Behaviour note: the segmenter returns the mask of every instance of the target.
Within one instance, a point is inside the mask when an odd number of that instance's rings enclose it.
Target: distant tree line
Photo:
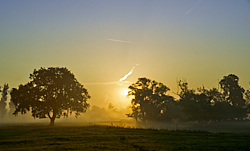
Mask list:
[[[152,80],[145,78],[139,78],[137,82],[129,86],[130,92],[129,90],[128,96],[133,96],[133,99],[131,101],[131,105],[132,113],[126,115],[129,117],[133,117],[136,121],[151,122],[157,122],[180,121],[189,122],[187,121],[198,122],[212,122],[238,120],[248,120],[248,114],[250,110],[250,90],[245,91],[238,83],[239,79],[235,74],[229,74],[231,75],[225,76],[221,79],[219,83],[221,90],[216,89],[218,88],[207,89],[203,87],[197,88],[196,90],[188,88],[188,83],[184,80],[179,80],[177,83],[179,90],[177,99],[172,96],[167,94],[170,89],[162,83]]]
[[[170,90],[167,86],[159,82],[145,78],[139,78],[137,82],[129,86],[128,96],[133,96],[131,103],[132,112],[126,116],[134,118],[137,121],[150,122],[187,121],[198,122],[211,122],[239,120],[249,120],[248,114],[250,111],[250,91],[243,88],[238,84],[239,78],[235,75],[231,74],[222,78],[219,83],[220,90],[216,88],[208,89],[202,87],[195,89],[188,88],[188,83],[184,80],[179,80],[177,83],[179,90],[177,93],[178,99],[168,94]],[[9,105],[9,111],[7,111],[7,98],[9,86],[5,84],[0,89],[1,98],[0,103],[0,122],[8,115],[26,114],[30,110],[34,118],[50,118],[50,125],[53,126],[56,118],[67,117],[74,112],[76,117],[85,112],[89,106],[86,100],[90,99],[90,95],[83,85],[79,83],[73,74],[67,68],[51,67],[49,68],[41,68],[37,70],[35,69],[31,75],[30,73],[30,81],[28,83],[19,85],[18,88],[13,88],[10,92],[11,99]],[[108,108],[115,110],[111,103]]]

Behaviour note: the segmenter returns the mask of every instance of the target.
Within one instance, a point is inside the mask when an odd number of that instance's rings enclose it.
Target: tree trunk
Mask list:
[[[50,122],[49,126],[54,126],[54,123],[55,119],[54,114],[52,118],[50,118]]]
[[[53,111],[53,116],[51,118],[49,115],[50,121],[49,127],[50,126],[54,126],[54,123],[56,116],[57,113],[55,109]]]

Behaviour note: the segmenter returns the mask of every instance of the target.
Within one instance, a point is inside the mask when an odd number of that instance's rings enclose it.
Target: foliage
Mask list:
[[[2,92],[2,94],[0,95],[2,95],[0,103],[0,118],[4,118],[5,114],[6,116],[7,111],[6,107],[7,103],[6,104],[8,92],[9,87],[8,84],[4,84],[4,86],[2,90],[1,91],[1,86],[0,88],[0,92]]]
[[[197,89],[199,93],[206,95],[211,102],[211,104],[214,104],[216,102],[225,102],[226,100],[224,94],[220,92],[217,88],[207,89],[206,89],[203,87]]]
[[[4,84],[4,86],[2,92],[2,96],[1,101],[2,101],[6,102],[7,100],[8,91],[9,87],[8,84]]]
[[[244,96],[246,97],[244,97],[246,101],[247,104],[250,104],[250,90],[246,90],[248,91],[245,91]]]
[[[182,111],[185,116],[186,116],[184,120],[183,118],[182,120],[189,121],[197,121],[201,122],[206,121],[210,118],[209,117],[208,113],[211,109],[211,103],[212,103],[210,98],[206,93],[202,93],[202,91],[205,92],[209,92],[209,90],[207,90],[204,88],[199,88],[200,93],[198,93],[194,90],[192,89],[188,89],[188,83],[186,82],[182,82],[181,79],[178,83],[179,88],[180,86],[181,92],[179,92],[180,99],[178,104],[182,107]]]
[[[166,103],[169,102],[173,101],[175,99],[171,96],[167,95],[167,93],[170,89],[168,87],[161,83],[145,78],[139,78],[137,82],[129,86],[130,91],[128,92],[128,96],[134,96],[134,97],[131,102],[132,108],[132,114],[128,114],[129,117],[133,117],[137,120],[148,121],[155,121],[160,120],[163,113],[166,108]]]
[[[234,120],[243,120],[247,119],[247,113],[250,112],[250,91],[245,91],[238,83],[239,78],[236,76],[231,74],[225,77],[220,81],[222,92],[215,88],[207,89],[203,87],[197,88],[197,91],[193,89],[188,89],[188,84],[185,80],[181,80],[177,81],[178,89],[177,95],[179,96],[179,100],[174,100],[173,97],[166,95],[166,92],[170,89],[163,84],[156,82],[146,78],[140,78],[136,83],[129,86],[130,91],[129,95],[135,97],[131,100],[132,108],[132,113],[127,116],[144,121],[159,121],[163,122],[170,121],[182,121],[205,122],[212,122]],[[249,104],[246,104],[246,99]],[[159,89],[162,91],[155,91]]]
[[[65,68],[52,67],[50,68],[41,68],[38,70],[35,69],[33,73],[30,76],[31,81],[24,85],[20,85],[17,89],[13,88],[11,92],[11,100],[16,107],[14,114],[16,115],[20,112],[21,114],[25,114],[27,112],[31,110],[33,118],[50,118],[50,125],[54,125],[55,118],[59,118],[63,116],[67,117],[69,113],[75,112],[76,118],[81,113],[85,112],[89,105],[87,101],[90,97],[87,90],[78,82],[74,76],[69,70]]]
[[[236,75],[232,74],[231,74],[227,76],[222,77],[224,78],[218,83],[220,84],[223,91],[223,93],[226,97],[226,100],[230,103],[235,106],[239,106],[241,107],[245,106],[245,101],[243,97],[243,95],[245,91],[238,83],[239,79]]]
[[[186,80],[179,80],[178,82],[177,80],[177,85],[180,90],[181,91],[177,93],[181,99],[182,98],[192,97],[195,92],[196,91],[192,89],[188,89],[188,82],[187,84]]]

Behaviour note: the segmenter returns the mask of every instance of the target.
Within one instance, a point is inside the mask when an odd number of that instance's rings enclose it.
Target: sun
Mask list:
[[[128,95],[128,91],[130,90],[124,90],[123,93],[124,95]]]

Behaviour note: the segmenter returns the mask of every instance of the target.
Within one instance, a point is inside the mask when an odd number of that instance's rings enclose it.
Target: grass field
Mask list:
[[[66,150],[103,150],[146,151],[146,150],[153,151],[161,150],[166,151],[171,150],[175,151],[180,150],[199,150],[203,151],[210,150],[216,151],[245,150],[250,150],[250,134],[238,133],[213,133],[205,131],[193,130],[165,130],[143,129],[126,128],[106,126],[100,126],[96,125],[90,126],[56,126],[52,127],[35,125],[27,126],[14,126],[0,126],[0,151],[21,150],[25,151],[30,150],[59,150],[57,151]]]

